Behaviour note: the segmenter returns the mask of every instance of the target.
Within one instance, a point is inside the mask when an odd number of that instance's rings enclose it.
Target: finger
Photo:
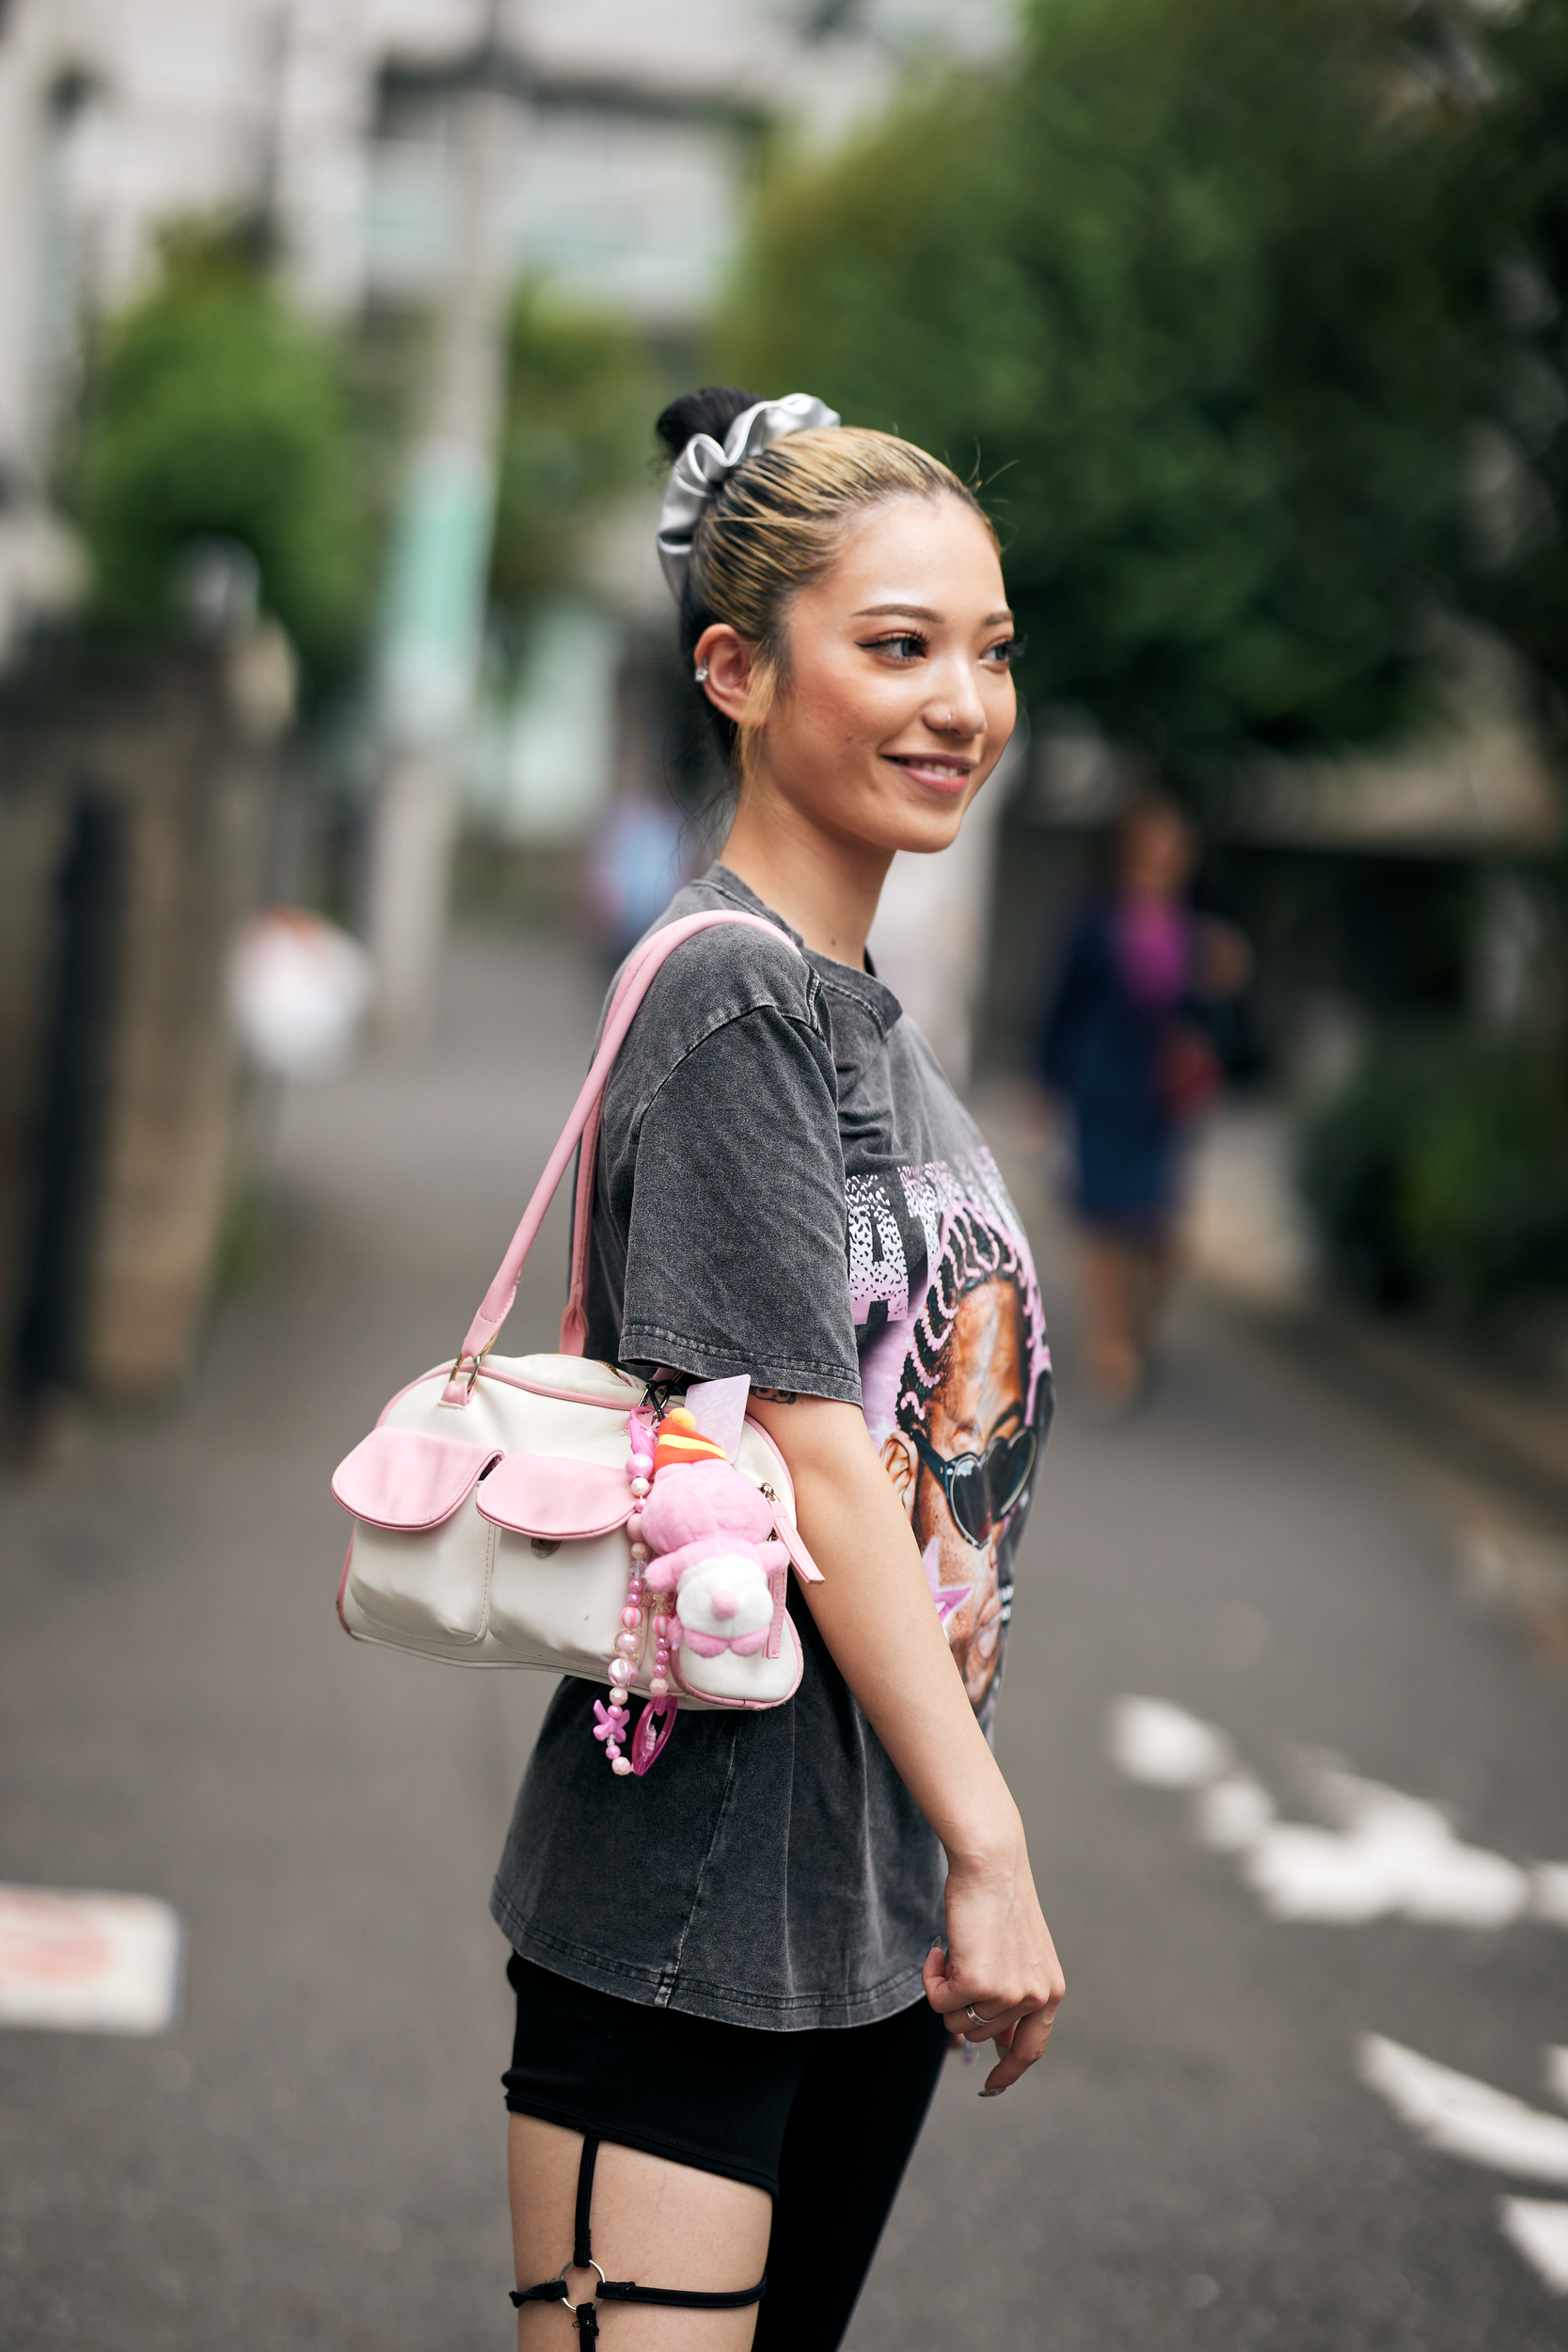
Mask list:
[[[941,1944],[934,1944],[927,1954],[922,1969],[922,1981],[928,2002],[941,2012],[945,2005],[937,1995],[946,1991],[946,1956]]]
[[[1043,2056],[1050,2040],[1054,2019],[1054,2006],[1031,2012],[1014,2030],[1009,2047],[989,2074],[980,2095],[996,2096],[1008,2088]]]

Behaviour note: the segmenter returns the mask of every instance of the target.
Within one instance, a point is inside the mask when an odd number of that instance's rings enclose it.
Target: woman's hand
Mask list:
[[[753,1397],[751,1408],[783,1452],[795,1487],[800,1532],[824,1576],[803,1595],[834,1661],[948,1856],[946,1961],[938,1947],[925,1962],[924,1981],[934,2009],[954,2018],[955,2038],[996,2041],[1003,2054],[985,2086],[993,2094],[1007,2087],[1042,2055],[1065,1984],[1032,1880],[1022,1821],[974,1711],[935,1609],[910,1524],[855,1406],[804,1397],[794,1403]],[[987,2022],[978,2028],[961,2015],[967,2004]]]
[[[1020,1823],[1014,1850],[993,1858],[950,1857],[945,1898],[947,1953],[939,1945],[928,1954],[923,1973],[927,1999],[938,2012],[951,2018],[955,2042],[994,2041],[1000,2057],[987,2078],[982,2095],[999,2095],[1044,2054],[1066,1982],[1035,1889]],[[977,2012],[978,2024],[963,2014],[968,2008]]]

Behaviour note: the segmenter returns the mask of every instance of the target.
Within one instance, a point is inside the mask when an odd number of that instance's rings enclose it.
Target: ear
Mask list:
[[[884,1440],[880,1456],[883,1467],[907,1515],[912,1523],[919,1466],[919,1460],[914,1449],[902,1430],[895,1428]]]
[[[693,651],[694,667],[708,669],[704,690],[710,701],[726,716],[738,724],[746,714],[756,665],[756,648],[727,624],[715,623],[703,632]]]

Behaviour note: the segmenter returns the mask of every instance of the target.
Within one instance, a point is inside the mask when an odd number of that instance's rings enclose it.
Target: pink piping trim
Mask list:
[[[581,1392],[529,1380],[482,1365],[479,1375],[482,1380],[494,1380],[534,1394],[558,1401],[580,1404],[616,1412],[623,1410],[621,1403],[585,1396]],[[451,1367],[443,1362],[408,1383],[389,1399],[377,1419],[375,1426],[380,1427],[395,1406],[413,1391],[431,1379],[448,1379]]]
[[[529,1380],[482,1365],[480,1379],[493,1379],[534,1394],[561,1401],[593,1406],[597,1408],[619,1412],[625,1410],[629,1413],[634,1407],[630,1400],[625,1404],[594,1398],[573,1390],[553,1387]]]

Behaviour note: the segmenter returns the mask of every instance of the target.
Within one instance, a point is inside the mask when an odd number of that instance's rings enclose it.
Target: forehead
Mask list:
[[[999,555],[985,521],[956,496],[899,497],[876,504],[852,524],[832,567],[816,585],[825,602],[848,612],[903,602],[970,620],[1004,609],[1006,596]]]

